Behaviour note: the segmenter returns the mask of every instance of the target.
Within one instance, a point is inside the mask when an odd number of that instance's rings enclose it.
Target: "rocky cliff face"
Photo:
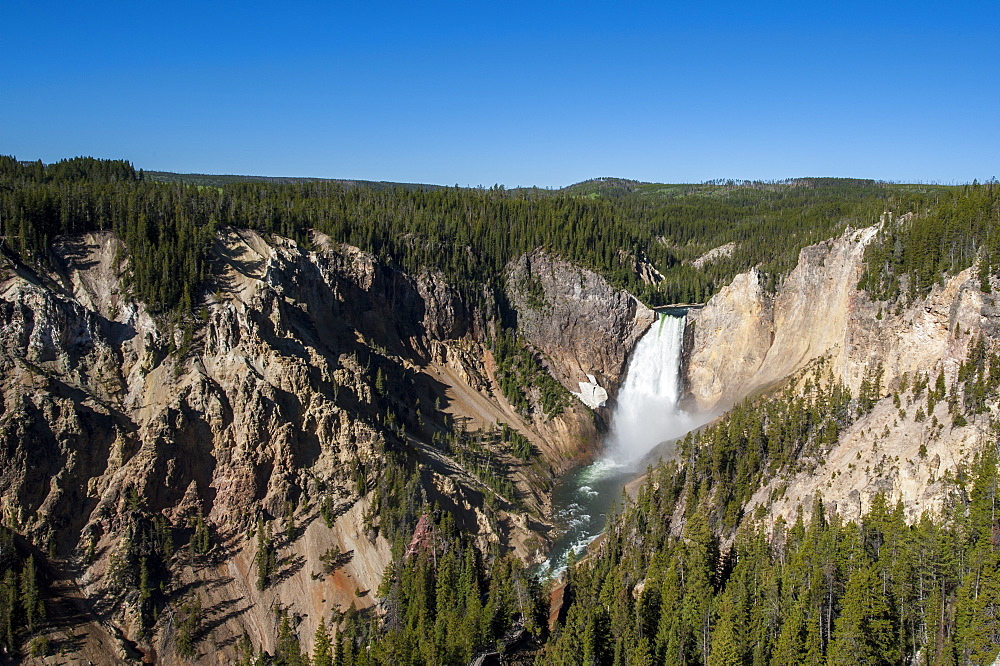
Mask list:
[[[590,271],[563,261],[544,252],[539,251],[521,258],[509,267],[507,278],[507,292],[516,317],[517,327],[524,337],[550,361],[553,373],[570,391],[579,391],[579,382],[588,382],[587,375],[595,375],[600,385],[610,389],[613,394],[622,380],[629,354],[639,339],[655,318],[655,313],[625,291],[616,290],[603,278]]]
[[[850,232],[837,239],[804,248],[795,269],[785,278],[776,294],[767,294],[762,287],[759,273],[755,270],[740,275],[711,299],[704,308],[690,312],[689,319],[694,332],[688,360],[689,399],[699,411],[716,411],[727,408],[743,397],[783,379],[813,360],[843,347],[849,319],[856,308],[856,285],[861,274],[864,248],[874,236],[875,228]]]
[[[940,507],[947,485],[981,448],[989,426],[987,417],[956,426],[943,401],[930,410],[913,388],[915,379],[943,376],[947,387],[956,386],[958,369],[977,335],[996,340],[1000,318],[994,295],[982,293],[971,269],[956,275],[911,304],[874,302],[856,286],[861,273],[864,248],[876,234],[873,226],[802,250],[797,266],[774,294],[764,293],[756,270],[740,275],[699,310],[690,314],[687,405],[703,411],[721,411],[747,396],[781,384],[822,357],[833,370],[833,377],[858,394],[863,381],[881,373],[877,405],[849,427],[823,459],[811,462],[804,471],[774,476],[747,504],[747,513],[762,505],[771,516],[792,520],[799,506],[809,507],[815,496],[824,497],[830,511],[856,519],[877,492],[885,493],[891,501],[901,500],[910,519]]]
[[[310,252],[283,238],[227,228],[215,240],[211,288],[194,320],[157,317],[127,296],[127,259],[120,243],[109,233],[60,238],[53,246],[54,268],[43,275],[9,263],[0,275],[0,509],[4,521],[63,564],[62,607],[88,609],[79,655],[108,664],[108,646],[161,663],[177,662],[173,612],[182,599],[198,594],[212,629],[213,649],[200,654],[204,662],[229,663],[236,639],[246,633],[255,645],[274,650],[274,604],[291,609],[307,642],[319,619],[337,607],[370,606],[390,555],[386,517],[422,499],[449,507],[484,546],[495,541],[527,558],[539,555],[546,538],[547,487],[556,473],[593,448],[598,438],[589,409],[575,402],[554,420],[518,412],[502,398],[486,340],[493,324],[481,310],[471,309],[439,274],[411,276],[385,267],[370,255],[315,234]],[[511,292],[524,336],[568,385],[585,370],[616,382],[633,342],[652,314],[593,274],[540,254],[517,264],[535,269],[545,310],[532,309]],[[504,497],[433,442],[455,424],[486,433],[502,422],[531,440],[540,456],[541,466],[498,453],[520,498]],[[144,634],[144,602],[128,584],[141,554],[145,563],[156,555],[170,571],[158,617]],[[263,526],[276,532],[277,568],[263,591],[254,584],[260,548],[253,534]],[[213,551],[197,558],[184,544],[199,516],[211,527]],[[416,496],[395,497],[389,488],[393,459],[415,475]],[[348,556],[330,575],[318,575],[321,555],[333,547]],[[177,543],[152,547],[166,530]]]

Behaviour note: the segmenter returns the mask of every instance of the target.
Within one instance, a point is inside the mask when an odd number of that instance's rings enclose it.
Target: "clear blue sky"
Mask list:
[[[653,181],[696,182],[716,178],[775,178],[830,175],[906,181],[966,182],[1000,175],[1000,11],[996,2],[682,2],[637,3],[407,2],[53,2],[2,0],[0,15],[0,153],[49,162],[79,154],[130,159],[138,168],[187,172],[292,175],[450,184],[561,186],[600,175]]]

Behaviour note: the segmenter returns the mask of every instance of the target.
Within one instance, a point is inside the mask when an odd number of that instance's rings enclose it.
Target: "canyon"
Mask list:
[[[501,548],[534,565],[543,561],[559,527],[552,522],[551,490],[556,479],[598,456],[634,347],[656,319],[655,312],[596,273],[538,249],[507,266],[501,303],[487,291],[473,303],[435,271],[410,275],[365,252],[312,231],[308,244],[244,229],[223,228],[213,241],[209,284],[191,319],[167,316],[128,296],[128,253],[112,233],[96,232],[56,238],[49,270],[32,269],[5,255],[0,272],[0,513],[30,547],[48,555],[54,617],[76,618],[73,640],[53,629],[51,642],[71,646],[74,657],[99,663],[183,663],[169,609],[144,628],[140,597],[121,577],[125,546],[143,525],[171,525],[178,541],[163,563],[171,571],[167,600],[198,594],[210,630],[201,663],[231,663],[239,638],[273,652],[277,638],[276,607],[290,612],[307,647],[320,618],[349,607],[377,609],[382,573],[393,558],[392,537],[427,504],[449,510],[483,551]],[[865,250],[878,228],[853,229],[802,250],[796,267],[769,293],[757,269],[742,273],[701,307],[688,312],[681,369],[684,410],[703,415],[718,415],[744,399],[811,380],[841,382],[856,395],[878,367],[878,399],[822,457],[767,479],[745,508],[789,521],[820,497],[832,513],[856,519],[879,493],[902,502],[909,520],[940,507],[947,485],[983,447],[989,425],[981,419],[954,426],[944,399],[926,414],[911,388],[919,374],[953,384],[974,340],[998,334],[1000,310],[969,269],[948,278],[913,303],[880,303],[858,288]],[[502,322],[517,332],[535,363],[562,388],[561,409],[552,416],[543,407],[543,384],[524,384],[521,406],[504,394],[495,344]],[[264,527],[274,535],[278,567],[263,590],[253,579]],[[479,455],[462,458],[441,439],[453,431],[478,438]],[[201,519],[211,527],[212,548],[198,555],[183,542]],[[573,396],[584,383],[607,391],[607,406],[590,406]],[[531,444],[528,460],[511,454],[498,432],[516,433]],[[513,483],[513,496],[490,479],[496,469]],[[331,572],[324,569],[323,557],[331,552],[345,555]]]
[[[948,484],[980,452],[989,435],[989,419],[973,419],[965,425],[953,425],[946,400],[919,417],[921,405],[912,386],[920,375],[932,381],[941,374],[946,386],[954,386],[973,341],[996,339],[1000,317],[994,294],[983,292],[972,268],[943,280],[926,296],[909,303],[881,304],[856,287],[863,269],[864,251],[878,227],[847,231],[838,238],[802,249],[797,265],[773,295],[763,291],[757,271],[743,273],[689,317],[686,404],[690,410],[720,413],[741,399],[822,373],[858,394],[869,374],[880,374],[878,399],[872,410],[851,425],[821,460],[810,461],[810,469],[773,479],[759,490],[746,508],[747,514],[764,505],[773,519],[780,516],[791,523],[800,507],[810,508],[815,497],[825,498],[829,513],[838,513],[846,520],[858,520],[876,494],[884,494],[891,503],[902,502],[908,519],[915,522],[923,513],[940,510]]]

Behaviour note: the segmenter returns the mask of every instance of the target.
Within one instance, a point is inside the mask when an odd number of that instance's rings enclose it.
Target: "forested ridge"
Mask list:
[[[882,226],[876,239],[866,250],[866,270],[859,285],[877,300],[895,301],[901,294],[908,302],[926,295],[933,285],[941,283],[945,276],[954,274],[978,262],[978,274],[982,290],[988,294],[991,290],[988,278],[1000,265],[1000,184],[993,180],[983,184],[977,182],[959,188],[936,200],[934,205],[917,205],[913,210],[917,213],[903,216]]]
[[[406,271],[439,270],[472,301],[480,300],[484,287],[500,291],[505,267],[511,259],[540,247],[594,270],[653,304],[703,301],[739,272],[757,264],[772,285],[794,265],[799,248],[837,234],[844,228],[871,225],[886,207],[903,212],[924,206],[941,195],[939,187],[923,193],[875,181],[808,179],[782,184],[708,184],[700,186],[643,186],[619,196],[581,184],[564,190],[428,188],[331,181],[227,180],[219,186],[154,181],[127,162],[78,157],[49,165],[2,156],[0,160],[0,213],[5,246],[29,265],[46,259],[49,243],[60,234],[99,230],[114,230],[128,249],[135,295],[157,311],[191,312],[205,283],[210,244],[218,227],[231,226],[276,233],[308,245],[311,228],[328,235],[335,241],[353,244]],[[696,270],[689,262],[713,247],[736,242],[735,252]],[[642,280],[636,265],[647,262],[665,277],[655,285]]]

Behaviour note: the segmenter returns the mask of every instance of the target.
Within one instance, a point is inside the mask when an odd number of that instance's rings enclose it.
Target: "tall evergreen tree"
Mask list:
[[[333,652],[330,637],[324,620],[321,618],[316,630],[314,637],[314,644],[312,662],[312,666],[332,666],[333,662]]]

